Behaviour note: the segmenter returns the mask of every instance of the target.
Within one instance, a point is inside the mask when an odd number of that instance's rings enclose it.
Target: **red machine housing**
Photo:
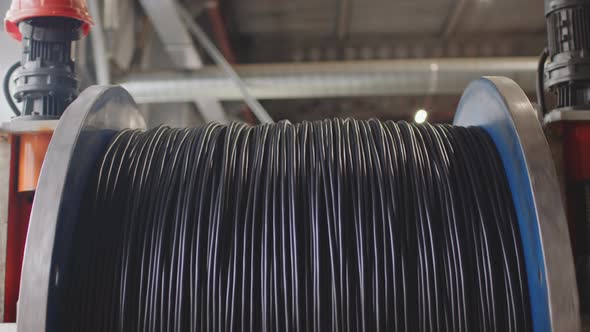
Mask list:
[[[14,38],[18,40],[22,40],[22,36],[18,28],[18,23],[23,20],[38,17],[66,17],[76,19],[83,22],[82,30],[84,35],[88,34],[93,23],[92,19],[88,10],[86,0],[13,0],[4,20],[6,31]]]
[[[573,122],[565,125],[565,133],[564,141],[566,168],[569,180],[574,181],[590,181],[590,120],[585,122]]]
[[[23,256],[30,214],[39,174],[52,132],[49,130],[32,133],[20,133],[10,135],[11,153],[7,232],[4,311],[3,322],[16,322],[17,307]],[[93,22],[89,13],[86,0],[13,0],[4,21],[6,31],[19,42],[24,38],[19,29],[19,23],[29,19],[49,17],[61,17],[73,19],[82,22],[81,31],[83,35],[87,35]],[[43,44],[44,40],[34,40],[38,43]],[[48,48],[52,45],[40,45]]]
[[[566,196],[568,208],[568,216],[571,221],[580,220],[585,226],[590,215],[590,198],[587,193],[590,182],[590,120],[586,121],[565,122],[561,124],[563,132],[564,166],[566,185]],[[584,240],[587,235],[587,226],[581,230],[574,224],[573,233],[581,232],[583,236],[573,237],[574,243],[574,248],[583,252],[586,256],[590,251],[590,245]]]

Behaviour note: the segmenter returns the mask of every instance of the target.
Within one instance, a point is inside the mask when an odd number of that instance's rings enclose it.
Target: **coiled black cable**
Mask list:
[[[65,279],[59,330],[70,331],[531,331],[529,300],[517,220],[506,178],[494,144],[483,129],[436,125],[336,119],[292,125],[288,122],[253,127],[236,123],[225,126],[213,124],[198,128],[176,129],[161,127],[146,131],[126,130],[116,135],[98,166],[87,195],[76,234],[70,270]]]

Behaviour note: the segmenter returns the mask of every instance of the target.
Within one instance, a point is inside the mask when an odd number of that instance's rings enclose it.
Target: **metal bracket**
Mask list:
[[[0,133],[16,134],[31,133],[46,132],[50,132],[54,131],[58,124],[59,120],[22,120],[17,118],[14,120],[9,122],[1,123],[0,126]]]
[[[554,110],[545,115],[544,122],[545,125],[556,122],[565,121],[590,121],[590,110]]]

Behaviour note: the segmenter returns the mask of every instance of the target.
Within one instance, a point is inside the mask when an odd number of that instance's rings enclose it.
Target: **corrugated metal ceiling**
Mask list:
[[[351,3],[351,14],[350,31],[351,35],[358,34],[372,34],[376,33],[397,34],[423,34],[430,35],[440,33],[452,8],[453,0],[398,0],[394,1],[382,0],[349,0]]]
[[[458,29],[459,32],[472,33],[487,32],[491,33],[498,32],[545,32],[544,7],[544,2],[541,0],[475,0],[463,17]]]
[[[239,51],[242,61],[253,62],[311,61],[404,58],[424,58],[480,56],[534,56],[542,49],[545,42],[543,0],[222,0],[228,14],[233,35],[241,37]],[[332,99],[320,104],[316,101],[302,102],[277,101],[268,105],[273,110],[287,109],[289,114],[306,114],[303,118],[348,115],[402,118],[402,112],[412,112],[419,107],[427,108],[442,116],[434,121],[447,121],[451,118],[458,96],[447,98],[444,102],[433,95],[415,98],[382,98],[387,104],[373,103],[373,99],[362,98],[354,101],[354,107],[346,107]],[[311,108],[313,115],[303,112]],[[356,113],[352,109],[365,110]]]
[[[306,34],[322,37],[336,35],[340,7],[344,2],[349,8],[349,15],[346,22],[349,35],[386,34],[421,35],[440,35],[452,13],[461,0],[228,0],[237,23],[238,32],[247,35],[272,34]],[[508,32],[539,32],[544,30],[543,1],[539,0],[468,0],[457,24],[457,32],[462,34]]]

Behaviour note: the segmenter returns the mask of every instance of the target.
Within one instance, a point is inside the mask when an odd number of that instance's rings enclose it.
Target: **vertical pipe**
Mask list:
[[[102,20],[97,0],[89,0],[88,3],[90,13],[94,19],[95,25],[90,35],[92,46],[97,82],[98,85],[106,85],[110,84],[110,73],[105,42],[104,32],[102,24]]]

